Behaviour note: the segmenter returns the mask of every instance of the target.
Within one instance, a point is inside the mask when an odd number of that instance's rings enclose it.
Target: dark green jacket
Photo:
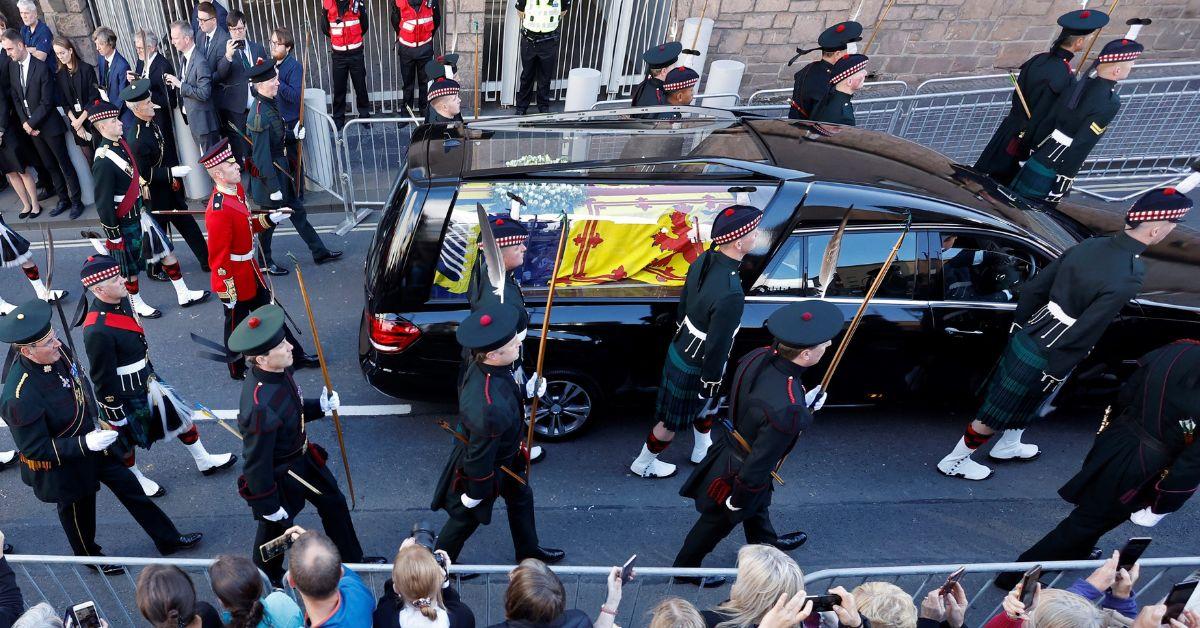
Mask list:
[[[689,268],[680,297],[677,318],[680,327],[673,341],[674,348],[690,363],[700,367],[702,380],[706,382],[721,382],[736,332],[740,326],[745,298],[739,274],[740,262],[735,260],[716,250],[709,250],[702,253]],[[706,335],[703,340],[692,334],[687,322]]]
[[[468,301],[472,312],[487,304],[499,303],[499,299],[491,289],[485,275],[485,264],[482,254],[480,254],[473,269],[467,292]],[[528,328],[529,318],[523,297],[523,293],[516,279],[514,271],[509,271],[505,274],[504,295],[504,303],[517,306],[520,311],[520,318],[518,326],[518,332],[524,331]]]
[[[1120,104],[1115,81],[1097,77],[1083,79],[1082,93],[1075,108],[1069,107],[1075,87],[1068,89],[1057,99],[1052,113],[1033,130],[1034,152],[1013,182],[1013,189],[1024,197],[1037,201],[1056,203],[1065,195],[1084,162],[1118,113]],[[1070,138],[1070,147],[1056,140],[1061,137]]]
[[[136,200],[131,210],[123,217],[118,217],[118,210],[121,200],[129,191],[135,162],[125,148],[116,141],[102,140],[97,150],[92,167],[92,174],[94,185],[96,210],[106,237],[111,240],[123,240],[121,226],[135,224],[139,221],[142,202],[140,198]],[[110,152],[125,165],[123,167],[105,155]],[[133,188],[139,192],[140,188]]]
[[[186,209],[185,205],[178,202],[179,196],[173,188],[174,179],[170,174],[170,167],[164,163],[165,141],[163,134],[157,123],[152,120],[148,122],[138,119],[135,125],[126,129],[125,138],[132,151],[142,178],[147,181],[150,195],[150,208],[156,210]]]
[[[251,196],[260,207],[273,209],[286,206],[291,196],[291,182],[286,178],[290,168],[285,151],[285,127],[274,98],[267,98],[256,94],[254,103],[251,107],[247,116],[246,129],[250,141],[253,145],[251,149],[250,188]],[[283,192],[282,200],[271,200],[270,196],[276,192]]]
[[[856,122],[852,100],[853,96],[832,88],[816,107],[811,119],[818,122],[833,123],[849,126],[855,126]]]
[[[830,81],[833,76],[833,65],[822,59],[818,59],[805,66],[794,74],[794,84],[788,118],[793,119],[810,119],[818,104],[821,100],[831,89]]]

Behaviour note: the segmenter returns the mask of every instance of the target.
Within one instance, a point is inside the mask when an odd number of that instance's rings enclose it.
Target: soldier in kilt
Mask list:
[[[677,313],[677,332],[669,346],[656,404],[655,423],[639,455],[630,467],[634,474],[647,478],[666,478],[675,474],[676,465],[659,461],[658,456],[671,444],[676,432],[694,427],[695,443],[690,459],[698,464],[704,457],[711,443],[710,428],[720,402],[718,395],[735,335],[740,326],[745,297],[738,271],[742,260],[754,246],[762,210],[738,203],[719,212],[713,222],[710,249],[702,253],[688,270]]]
[[[20,267],[33,287],[38,298],[48,301],[53,301],[66,296],[67,292],[62,290],[48,290],[40,277],[40,268],[33,262],[28,240],[11,229],[0,214],[0,266],[7,268]],[[0,297],[0,315],[6,315],[17,307]]]
[[[989,478],[993,470],[972,460],[970,455],[998,431],[1004,432],[988,456],[996,461],[1031,460],[1041,454],[1037,446],[1020,442],[1024,430],[1078,364],[1087,356],[1113,319],[1141,289],[1146,269],[1139,256],[1146,248],[1163,240],[1190,209],[1193,202],[1179,190],[1189,190],[1200,181],[1200,173],[1195,173],[1176,188],[1159,189],[1146,193],[1127,211],[1125,229],[1116,235],[1091,238],[1074,246],[1029,281],[1021,291],[1009,343],[987,385],[985,399],[976,416],[954,449],[938,463],[938,471],[948,476],[976,480]]]

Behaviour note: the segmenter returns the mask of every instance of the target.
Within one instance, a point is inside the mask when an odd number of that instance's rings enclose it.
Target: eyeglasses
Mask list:
[[[199,22],[204,22],[204,23],[212,21],[213,21],[217,18],[214,15],[213,17],[209,17],[207,18],[203,17],[199,17]]]
[[[243,26],[231,26],[227,29],[231,32],[240,31],[245,31],[247,27]]]

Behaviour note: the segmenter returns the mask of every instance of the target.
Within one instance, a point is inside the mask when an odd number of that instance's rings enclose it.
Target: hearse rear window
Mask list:
[[[707,247],[712,223],[715,214],[736,201],[726,185],[680,184],[608,184],[567,182],[539,183],[521,182],[466,183],[461,186],[442,243],[430,300],[464,300],[474,265],[480,262],[476,203],[482,203],[489,214],[509,214],[509,190],[522,197],[528,205],[516,217],[530,232],[524,264],[515,273],[527,297],[544,293],[551,277],[560,236],[562,208],[568,208],[569,231],[555,293],[562,296],[645,297],[676,296],[692,261]],[[759,184],[749,199],[754,206],[766,207],[776,188]]]

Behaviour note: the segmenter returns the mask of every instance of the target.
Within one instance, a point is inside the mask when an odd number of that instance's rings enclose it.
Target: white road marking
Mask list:
[[[69,249],[74,248],[93,248],[90,239],[71,239],[69,240],[55,240],[55,248]],[[353,232],[374,231],[379,223],[363,223],[350,230]],[[334,233],[338,226],[333,224],[332,226],[324,226],[314,227],[318,233],[327,234]],[[297,231],[291,227],[287,229],[279,229],[275,232],[275,236],[290,236],[297,235]],[[40,250],[45,248],[43,243],[27,236],[31,243],[30,248]],[[179,246],[181,242],[177,234],[172,234],[173,243]]]
[[[383,404],[379,405],[349,405],[341,406],[338,411],[341,417],[362,416],[401,416],[411,414],[413,408],[408,404]],[[233,409],[217,409],[212,411],[221,419],[232,420],[236,419],[239,410]],[[213,419],[202,412],[198,412],[192,417],[196,420],[208,421]],[[0,427],[7,427],[6,423],[0,418]]]

